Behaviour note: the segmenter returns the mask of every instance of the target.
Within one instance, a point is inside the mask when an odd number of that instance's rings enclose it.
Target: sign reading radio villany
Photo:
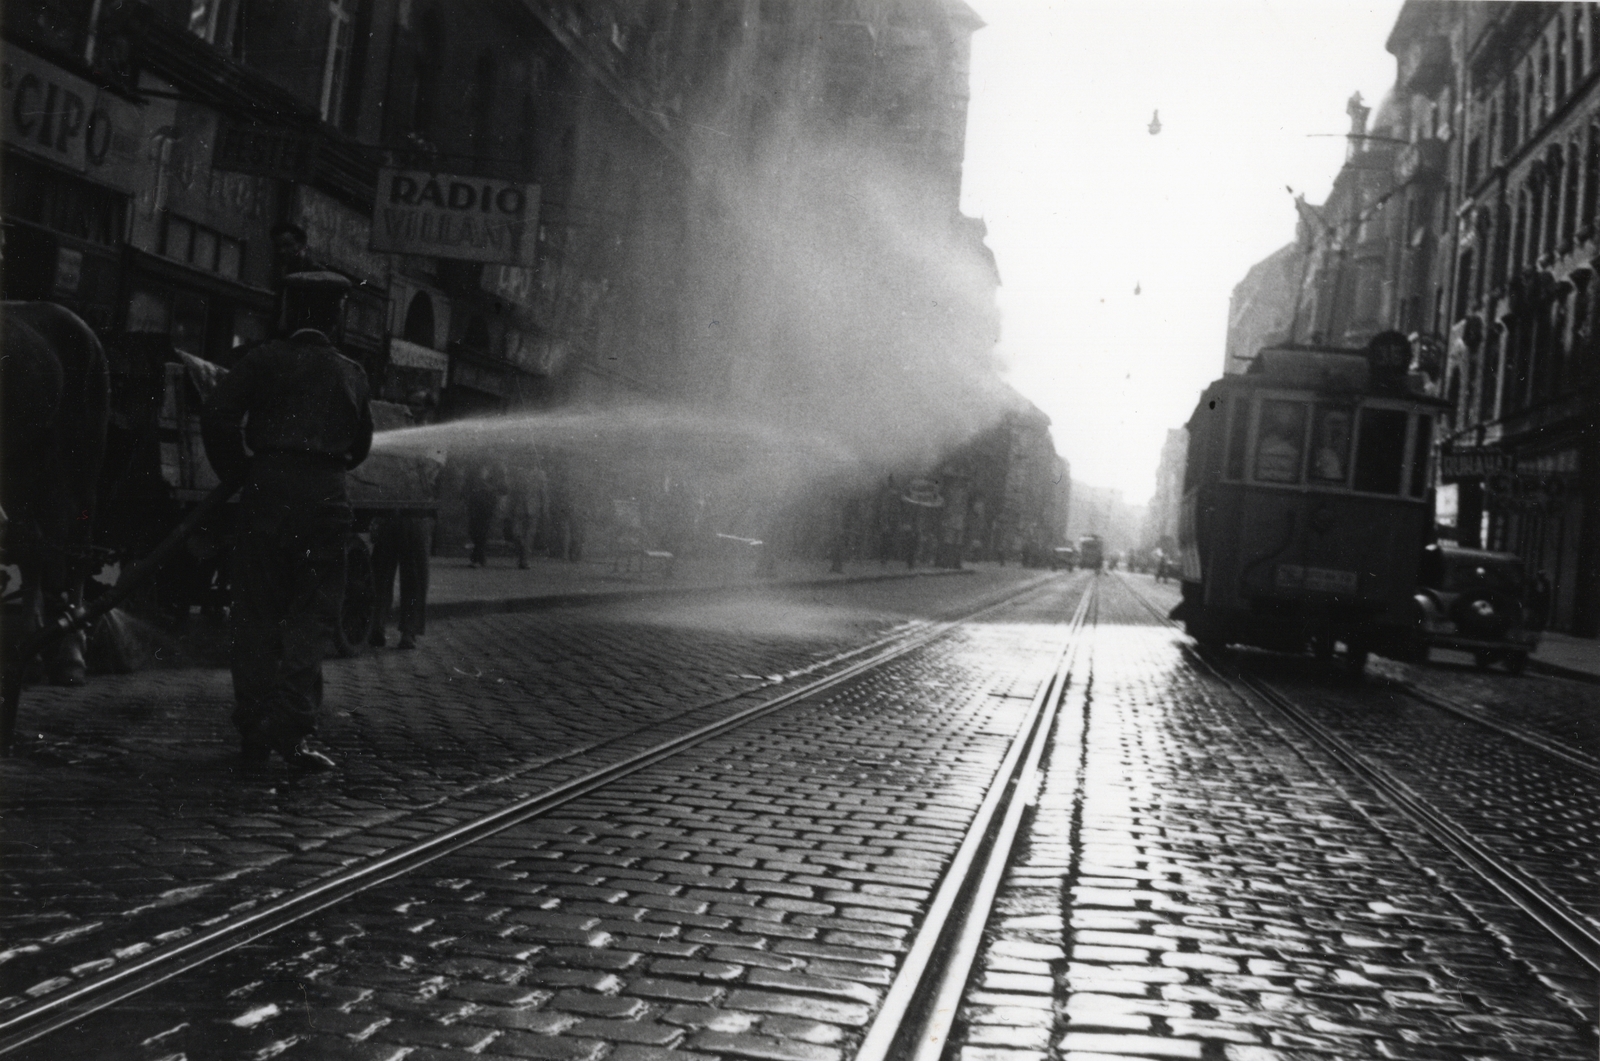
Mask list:
[[[535,262],[539,186],[475,177],[386,168],[380,170],[370,245],[370,250],[532,267]]]

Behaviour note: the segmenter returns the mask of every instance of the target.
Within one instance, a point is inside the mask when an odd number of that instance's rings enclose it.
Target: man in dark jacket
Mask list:
[[[373,435],[368,383],[363,369],[335,348],[350,281],[335,272],[294,273],[284,279],[286,338],[267,342],[247,353],[212,393],[202,415],[203,439],[212,466],[225,478],[247,467],[239,531],[232,560],[230,652],[236,705],[233,713],[246,766],[262,766],[274,749],[296,769],[326,770],[335,764],[304,743],[315,731],[321,701],[323,648],[340,616],[352,514],[345,487],[345,473],[367,457]]]

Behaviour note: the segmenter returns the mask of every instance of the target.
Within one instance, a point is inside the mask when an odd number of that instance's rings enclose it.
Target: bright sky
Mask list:
[[[1002,352],[1013,384],[1052,418],[1055,443],[1079,481],[1120,488],[1131,503],[1148,499],[1165,431],[1184,424],[1203,386],[1222,372],[1229,295],[1250,266],[1293,239],[1295,212],[1286,185],[1320,203],[1344,159],[1345,141],[1335,135],[1347,131],[1346,101],[1357,89],[1374,108],[1394,81],[1395,65],[1383,46],[1401,5],[1394,0],[968,0],[988,25],[974,36],[963,210],[986,220],[1001,276]],[[1152,136],[1147,127],[1158,108],[1162,131]]]

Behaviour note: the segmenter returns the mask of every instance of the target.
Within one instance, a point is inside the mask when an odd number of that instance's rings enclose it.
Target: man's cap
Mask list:
[[[348,294],[352,288],[352,282],[339,272],[325,271],[306,271],[287,274],[283,279],[285,290],[308,295],[341,296]]]

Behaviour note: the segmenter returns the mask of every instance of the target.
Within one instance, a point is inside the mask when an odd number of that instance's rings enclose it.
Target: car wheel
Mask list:
[[[1521,674],[1525,670],[1528,660],[1528,655],[1524,652],[1516,652],[1508,654],[1505,660],[1506,669],[1513,674]]]
[[[1475,665],[1480,669],[1489,669],[1495,661],[1496,657],[1494,653],[1486,651],[1477,651],[1473,655]]]

